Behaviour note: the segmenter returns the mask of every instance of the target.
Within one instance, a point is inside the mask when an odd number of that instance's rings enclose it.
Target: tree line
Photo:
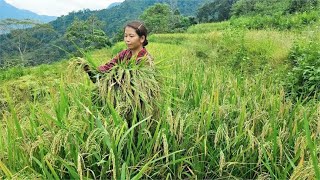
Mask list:
[[[206,3],[197,10],[197,18],[200,23],[211,22],[217,22],[227,20],[233,17],[235,18],[243,16],[247,16],[266,15],[270,16],[277,15],[284,15],[293,14],[315,10],[319,7],[319,0],[280,0],[282,1],[276,0],[215,0]]]

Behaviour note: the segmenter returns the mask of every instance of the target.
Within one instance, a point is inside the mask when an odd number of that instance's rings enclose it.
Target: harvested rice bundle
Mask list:
[[[147,58],[143,58],[138,62],[135,60],[122,61],[115,65],[111,70],[106,73],[95,72],[96,83],[96,87],[93,92],[93,100],[94,104],[98,106],[103,110],[108,109],[108,102],[124,119],[132,118],[133,112],[136,111],[137,115],[144,117],[152,115],[155,108],[156,102],[160,92],[160,88],[159,83],[157,79],[158,75],[154,67],[147,62]],[[87,64],[82,58],[79,65],[83,68]]]

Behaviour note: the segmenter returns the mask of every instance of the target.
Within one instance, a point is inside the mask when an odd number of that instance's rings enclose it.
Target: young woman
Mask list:
[[[127,49],[122,51],[110,61],[104,65],[99,66],[97,70],[102,73],[107,73],[114,66],[118,63],[124,61],[128,61],[132,58],[134,58],[138,63],[141,59],[145,58],[146,59],[146,63],[150,65],[151,66],[153,66],[153,60],[151,56],[145,47],[146,46],[148,45],[147,34],[147,30],[143,23],[142,23],[138,21],[134,21],[127,24],[124,29],[124,42],[126,43]],[[96,79],[94,74],[90,69],[88,65],[84,65],[84,69],[88,74],[91,80],[95,83]]]

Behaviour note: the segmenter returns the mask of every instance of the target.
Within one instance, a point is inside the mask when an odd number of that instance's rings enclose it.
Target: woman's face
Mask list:
[[[138,50],[143,47],[143,43],[145,38],[144,36],[140,37],[139,36],[136,32],[135,29],[127,26],[125,29],[124,36],[124,40],[127,46],[130,50]]]

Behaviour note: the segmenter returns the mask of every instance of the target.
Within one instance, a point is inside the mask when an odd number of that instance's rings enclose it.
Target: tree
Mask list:
[[[232,15],[237,17],[242,16],[252,16],[256,15],[269,16],[275,16],[275,15],[279,16],[283,15],[287,13],[291,13],[307,11],[313,9],[315,9],[318,5],[318,1],[320,0],[281,0],[283,1],[275,0],[239,0],[233,5],[232,10]]]
[[[80,20],[76,18],[72,24],[71,25],[67,30],[65,34],[65,36],[68,40],[72,42],[79,48],[86,51],[98,48],[98,49],[104,47],[109,46],[111,45],[109,39],[106,34],[102,29],[103,25],[103,23],[94,16],[90,16],[87,20]]]
[[[28,53],[40,48],[45,44],[51,41],[54,36],[55,32],[50,24],[41,24],[32,20],[26,19],[22,20],[12,19],[6,19],[1,21],[0,22],[0,27],[1,37],[2,41],[0,45],[1,49],[2,49],[0,55],[3,56],[7,56],[6,60],[2,60],[1,64],[7,64],[7,66],[12,66],[19,65],[23,66],[32,64],[34,59],[28,57]],[[10,56],[7,55],[10,54]]]
[[[6,41],[9,45],[8,47],[12,47],[18,51],[20,56],[20,62],[21,64],[25,64],[25,62],[24,55],[27,49],[29,43],[27,42],[28,40],[29,34],[22,30],[23,29],[37,25],[38,23],[32,20],[26,19],[22,20],[14,19],[5,19],[1,21],[0,22],[0,29],[2,36]]]
[[[291,14],[294,13],[298,12],[309,11],[317,8],[319,4],[318,0],[291,0],[289,6],[287,10],[287,12]]]
[[[223,21],[229,19],[231,16],[231,11],[232,5],[237,1],[235,0],[217,0],[212,2],[206,3],[201,7],[198,9],[197,13],[197,17],[200,23],[201,22],[210,22]]]
[[[235,16],[247,15],[255,11],[255,2],[257,1],[249,0],[240,0],[238,1],[233,5],[231,11],[233,12],[231,13],[234,17]]]
[[[176,8],[176,1],[171,0],[171,7],[167,4],[160,4],[158,3],[146,9],[140,17],[145,23],[150,33],[165,33],[169,32],[182,31],[184,30],[192,24],[191,20],[193,19],[191,18],[185,17],[181,15],[179,10]]]
[[[140,17],[145,23],[150,33],[162,33],[169,32],[170,25],[170,21],[171,13],[170,6],[166,4],[160,4],[158,3],[146,9]]]

